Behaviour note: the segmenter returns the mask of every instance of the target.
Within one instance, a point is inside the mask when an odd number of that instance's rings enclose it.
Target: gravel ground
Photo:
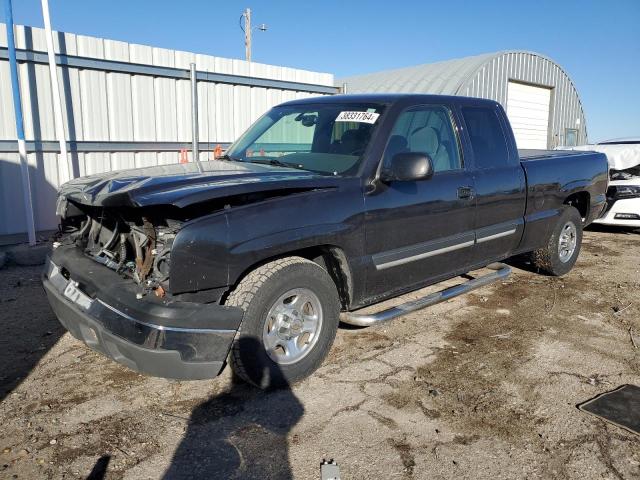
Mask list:
[[[582,253],[575,269],[563,278],[546,277],[530,271],[526,263],[514,262],[514,273],[508,280],[387,324],[365,329],[342,328],[326,363],[313,377],[287,390],[269,393],[259,392],[235,381],[228,370],[214,381],[178,382],[141,376],[97,355],[64,332],[50,310],[39,282],[39,267],[7,267],[0,272],[0,478],[105,478],[110,479],[181,478],[319,478],[319,462],[332,457],[339,463],[343,479],[395,478],[528,478],[627,479],[640,477],[640,437],[578,411],[575,405],[625,383],[640,384],[640,348],[634,348],[632,334],[640,347],[640,233],[599,229],[586,232]]]

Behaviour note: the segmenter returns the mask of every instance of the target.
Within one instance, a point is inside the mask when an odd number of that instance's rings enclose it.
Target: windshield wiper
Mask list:
[[[274,159],[263,160],[257,159],[248,159],[244,160],[250,163],[263,164],[278,166],[288,168],[293,168],[302,170],[306,170],[302,165],[291,162],[284,162],[280,160]]]
[[[238,161],[238,159],[230,156],[230,155],[226,153],[223,155],[215,158],[218,160],[223,160]]]

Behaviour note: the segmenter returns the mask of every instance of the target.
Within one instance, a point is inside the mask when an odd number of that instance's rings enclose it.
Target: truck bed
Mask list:
[[[607,187],[607,170],[606,157],[596,152],[585,152],[542,150],[519,150],[522,167],[525,173],[527,184],[527,200],[524,218],[525,228],[520,247],[521,252],[532,251],[547,242],[550,228],[555,225],[556,219],[561,213],[563,205],[567,203],[577,208],[583,219],[583,224],[587,225],[599,216],[606,202],[605,194]]]
[[[558,150],[525,149],[519,149],[518,151],[521,161],[548,159],[562,157],[585,156],[589,156],[594,152],[584,151]]]

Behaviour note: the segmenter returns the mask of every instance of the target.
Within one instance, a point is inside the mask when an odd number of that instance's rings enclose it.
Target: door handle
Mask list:
[[[464,186],[466,187],[459,187],[457,190],[457,195],[459,199],[472,199],[474,195],[474,192],[472,187]]]

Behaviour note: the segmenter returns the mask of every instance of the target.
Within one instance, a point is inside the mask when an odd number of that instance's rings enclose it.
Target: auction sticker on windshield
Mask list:
[[[359,122],[363,123],[374,124],[378,118],[380,114],[379,113],[358,111],[341,111],[335,121],[338,122]]]

